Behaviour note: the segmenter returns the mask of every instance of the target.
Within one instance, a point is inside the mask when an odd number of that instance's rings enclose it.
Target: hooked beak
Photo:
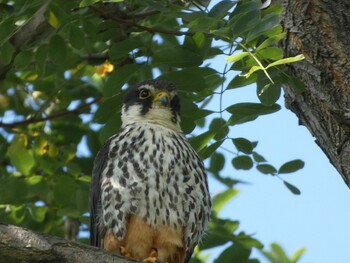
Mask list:
[[[165,107],[169,107],[170,103],[170,94],[168,92],[164,91],[159,91],[154,97],[153,102],[156,106]]]

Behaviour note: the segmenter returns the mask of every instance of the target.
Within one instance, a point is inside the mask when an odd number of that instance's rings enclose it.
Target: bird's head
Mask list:
[[[124,99],[122,110],[122,119],[123,125],[127,125],[129,123],[133,123],[152,122],[177,131],[181,131],[180,124],[180,103],[175,86],[172,82],[161,80],[146,80],[128,89]]]

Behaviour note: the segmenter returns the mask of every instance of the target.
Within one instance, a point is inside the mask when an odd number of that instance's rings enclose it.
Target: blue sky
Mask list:
[[[308,130],[303,126],[298,126],[298,120],[292,112],[284,108],[284,100],[282,96],[278,102],[284,109],[274,114],[263,116],[252,122],[233,127],[230,133],[231,137],[244,137],[252,141],[259,141],[256,150],[277,168],[285,162],[295,159],[302,159],[305,163],[305,167],[295,173],[283,176],[287,181],[297,186],[302,191],[300,196],[292,195],[279,179],[272,176],[263,175],[254,169],[247,171],[238,171],[232,168],[230,160],[233,156],[225,153],[228,160],[224,171],[225,175],[231,175],[235,178],[250,182],[250,185],[239,185],[240,193],[223,210],[220,216],[238,219],[241,223],[241,229],[250,234],[254,234],[257,239],[263,242],[268,250],[270,242],[279,242],[289,254],[301,247],[306,247],[307,251],[299,262],[304,263],[327,263],[331,262],[346,263],[350,257],[349,243],[350,239],[350,228],[347,227],[350,221],[350,211],[348,207],[350,196],[350,192],[341,177],[315,142]],[[232,91],[224,96],[226,105],[239,102],[256,101],[255,87],[251,86]],[[224,188],[212,180],[211,185],[211,192],[214,194]],[[263,262],[267,262],[257,252],[255,255]],[[218,107],[215,101],[211,107]]]

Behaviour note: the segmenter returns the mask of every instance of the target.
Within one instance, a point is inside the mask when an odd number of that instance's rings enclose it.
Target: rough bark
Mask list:
[[[306,126],[315,138],[317,143],[322,149],[342,176],[346,183],[350,188],[350,48],[350,2],[342,0],[284,0],[283,4],[285,8],[283,19],[283,25],[288,37],[281,43],[287,57],[303,53],[306,59],[302,62],[289,65],[289,73],[303,81],[307,87],[304,93],[298,93],[288,86],[284,87],[285,92],[286,106],[296,114],[301,124]]]
[[[133,263],[137,261],[130,260],[108,252],[101,249],[75,242],[68,241],[58,237],[48,235],[34,232],[30,230],[14,226],[8,225],[0,224],[0,263],[37,263],[41,262],[62,263],[125,263]]]

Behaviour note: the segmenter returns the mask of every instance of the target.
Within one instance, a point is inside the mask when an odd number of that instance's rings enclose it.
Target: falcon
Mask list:
[[[125,95],[121,112],[122,125],[118,133],[109,138],[104,144],[95,158],[92,176],[89,201],[90,219],[90,244],[143,262],[178,263],[185,263],[189,262],[194,249],[204,232],[210,216],[211,206],[211,201],[208,189],[206,172],[201,159],[183,135],[180,126],[180,101],[173,83],[162,80],[146,80],[128,89]]]

